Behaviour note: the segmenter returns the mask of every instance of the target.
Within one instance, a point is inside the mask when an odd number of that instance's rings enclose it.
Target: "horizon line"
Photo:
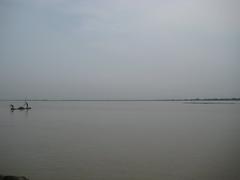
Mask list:
[[[240,101],[240,98],[238,97],[236,98],[173,98],[155,99],[27,99],[27,101],[232,101]],[[26,101],[26,99],[0,99],[0,101]]]

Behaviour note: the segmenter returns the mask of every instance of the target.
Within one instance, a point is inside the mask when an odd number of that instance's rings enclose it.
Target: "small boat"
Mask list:
[[[10,105],[10,109],[11,111],[18,110],[28,110],[33,108],[29,107],[28,103],[26,101],[24,105],[25,106],[21,106],[17,108],[15,108],[13,104]]]

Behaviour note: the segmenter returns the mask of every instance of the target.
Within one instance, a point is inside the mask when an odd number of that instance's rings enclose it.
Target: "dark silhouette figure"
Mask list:
[[[13,104],[10,105],[11,108],[9,108],[13,111],[17,109],[16,108],[15,109]]]
[[[31,106],[30,108],[28,104],[26,100],[24,105],[26,106],[25,109],[27,110],[31,109]]]
[[[27,110],[29,108],[28,104],[29,103],[25,102],[26,108]]]

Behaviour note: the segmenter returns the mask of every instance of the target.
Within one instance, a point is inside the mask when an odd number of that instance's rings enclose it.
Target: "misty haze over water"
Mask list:
[[[239,1],[233,0],[183,0],[173,1],[151,0],[103,0],[99,1],[95,0],[89,1],[81,0],[77,1],[59,0],[0,0],[0,7],[0,88],[0,99],[23,99],[27,97],[31,99],[127,99],[155,99],[178,98],[207,98],[240,97],[239,66],[240,68],[239,54],[240,40]]]

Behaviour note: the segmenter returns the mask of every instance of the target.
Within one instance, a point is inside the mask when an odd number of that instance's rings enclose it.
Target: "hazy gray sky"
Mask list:
[[[68,98],[91,99],[130,98],[179,98],[202,97],[240,97],[240,16],[240,1],[236,0],[0,0],[0,99],[11,98]]]

